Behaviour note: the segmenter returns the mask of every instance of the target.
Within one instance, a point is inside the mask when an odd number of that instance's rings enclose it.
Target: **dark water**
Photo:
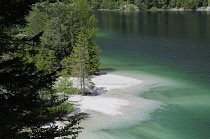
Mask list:
[[[165,108],[152,113],[152,119],[148,121],[144,121],[128,126],[124,126],[113,129],[110,129],[114,138],[145,139],[210,139],[210,12],[154,12],[116,12],[98,11],[93,13],[99,21],[99,26],[101,29],[97,36],[96,41],[102,50],[101,58],[103,68],[113,68],[120,71],[135,72],[135,74],[142,73],[156,75],[173,80],[180,84],[169,85],[165,84],[149,87],[145,90],[139,90],[137,96],[161,101],[167,104]]]

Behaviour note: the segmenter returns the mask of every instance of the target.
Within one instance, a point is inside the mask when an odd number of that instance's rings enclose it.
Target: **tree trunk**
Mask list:
[[[80,62],[80,74],[81,74],[79,78],[80,78],[80,89],[82,94],[84,95],[83,89],[82,78],[82,73],[81,75],[82,71],[82,64]]]

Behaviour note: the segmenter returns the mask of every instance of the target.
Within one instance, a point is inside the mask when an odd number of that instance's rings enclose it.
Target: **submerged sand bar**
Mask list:
[[[80,112],[86,112],[88,110],[99,112],[103,113],[104,114],[115,116],[116,115],[123,115],[123,114],[120,110],[121,107],[124,106],[129,105],[129,102],[126,100],[115,98],[108,97],[96,96],[78,96],[80,95],[71,97],[71,100],[76,100],[80,101],[78,103],[77,101],[78,107],[80,110]]]
[[[79,134],[78,139],[111,139],[115,137],[110,134],[102,131],[105,129],[111,130],[118,126],[131,125],[135,124],[137,122],[150,120],[153,112],[158,109],[164,108],[164,103],[156,100],[150,100],[134,95],[140,91],[143,91],[149,87],[159,84],[160,82],[154,78],[148,78],[143,74],[140,76],[136,76],[126,77],[130,74],[116,73],[121,75],[111,74],[106,74],[98,76],[95,76],[92,80],[96,86],[96,88],[103,88],[107,92],[94,96],[88,96],[74,95],[70,97],[69,101],[74,101],[77,105],[79,112],[84,112],[88,116],[81,122],[79,126],[84,127],[81,133]]]

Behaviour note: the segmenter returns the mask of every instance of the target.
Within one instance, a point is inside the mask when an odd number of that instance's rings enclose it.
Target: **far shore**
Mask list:
[[[151,8],[152,9],[142,10],[145,11],[210,11],[210,6],[206,7],[199,7],[195,9],[186,9],[182,7],[178,8],[177,7],[173,8],[165,9]],[[109,9],[98,9],[96,10],[105,11],[126,11],[124,12],[129,11],[143,11],[141,10],[126,10],[112,9],[113,10]]]

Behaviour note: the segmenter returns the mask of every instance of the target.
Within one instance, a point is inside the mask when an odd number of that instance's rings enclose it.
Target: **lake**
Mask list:
[[[101,66],[102,70],[107,70],[108,72],[117,71],[130,75],[134,77],[143,78],[147,80],[153,80],[152,76],[161,78],[156,83],[148,84],[142,89],[135,91],[135,96],[153,100],[161,101],[165,104],[163,108],[153,111],[148,120],[138,120],[129,124],[119,123],[119,125],[114,127],[109,127],[99,132],[106,132],[110,138],[123,139],[210,139],[210,51],[210,12],[180,11],[162,11],[154,12],[150,11],[144,12],[127,12],[105,11],[93,11],[90,13],[94,14],[99,21],[98,24],[100,30],[96,37],[96,43],[102,48],[101,59],[102,64]]]

